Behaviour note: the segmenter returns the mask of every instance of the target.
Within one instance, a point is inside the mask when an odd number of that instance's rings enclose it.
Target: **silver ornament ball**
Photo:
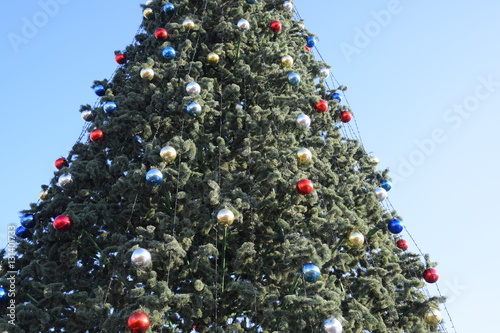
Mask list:
[[[81,116],[84,121],[91,121],[92,117],[92,112],[89,110],[81,112]]]
[[[152,261],[151,256],[151,254],[147,249],[139,248],[132,253],[131,260],[131,262],[135,267],[140,268],[144,268],[150,265]]]
[[[250,29],[250,23],[245,19],[240,19],[237,24],[238,28],[244,31],[246,31]]]
[[[379,200],[380,201],[385,201],[383,200],[387,199],[388,195],[387,191],[384,188],[378,187],[375,189],[375,193]]]
[[[310,117],[304,114],[302,114],[298,116],[296,122],[297,126],[302,129],[307,129],[309,128],[311,124],[311,120]]]
[[[71,174],[63,174],[58,178],[58,182],[57,184],[62,187],[64,187],[68,185],[73,182],[73,179]]]
[[[200,94],[201,90],[201,88],[199,84],[195,82],[191,82],[186,85],[186,92],[190,95],[196,95]]]
[[[342,326],[339,320],[338,320],[334,318],[330,318],[326,320],[323,325],[323,331],[327,333],[342,333]]]
[[[330,70],[327,68],[321,68],[319,72],[319,76],[322,78],[327,78],[330,74]]]
[[[287,10],[291,12],[293,11],[294,7],[293,3],[290,1],[286,1],[283,3],[283,7]]]

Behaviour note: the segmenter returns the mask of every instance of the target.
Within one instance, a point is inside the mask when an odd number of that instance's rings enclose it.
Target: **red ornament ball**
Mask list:
[[[124,54],[122,53],[120,53],[115,56],[115,61],[119,64],[121,65],[126,63],[127,60]]]
[[[64,215],[60,215],[55,218],[53,222],[53,227],[58,231],[62,232],[66,231],[70,229],[72,223],[70,218],[68,216]]]
[[[270,25],[271,32],[272,31],[276,33],[281,31],[282,29],[282,23],[279,21],[273,21]]]
[[[327,111],[328,109],[328,102],[324,100],[320,100],[316,105],[315,103],[315,108],[318,113],[323,113]]]
[[[299,181],[296,186],[297,190],[300,195],[308,195],[312,193],[314,189],[313,182],[307,179],[303,179]]]
[[[168,32],[164,28],[160,28],[155,31],[155,38],[161,41],[165,41],[168,37]]]
[[[127,325],[129,329],[132,333],[145,333],[148,329],[150,325],[150,320],[149,316],[142,312],[135,312],[130,316],[128,320]]]
[[[98,129],[93,131],[90,134],[90,140],[95,143],[99,143],[103,141],[104,139],[104,133],[102,130]]]
[[[431,268],[424,270],[423,276],[424,280],[428,283],[434,283],[438,281],[439,277],[439,275],[436,269],[432,268]]]
[[[401,239],[397,241],[396,246],[400,249],[404,251],[408,250],[409,246],[407,241],[405,240]]]
[[[312,49],[308,46],[306,46],[304,47],[306,51],[310,52],[311,50]]]
[[[352,119],[352,113],[349,111],[343,111],[340,116],[341,120],[343,123],[347,123],[351,121]]]
[[[63,168],[64,167],[68,167],[69,165],[68,161],[64,158],[61,157],[56,160],[54,164],[55,164],[55,167],[59,170]]]

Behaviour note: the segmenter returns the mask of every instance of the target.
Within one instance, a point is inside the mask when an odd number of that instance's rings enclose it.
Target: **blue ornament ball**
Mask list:
[[[193,102],[186,106],[186,112],[190,115],[195,117],[200,115],[202,111],[202,108],[200,104],[195,102]]]
[[[8,294],[7,290],[2,287],[0,287],[0,304],[5,304],[8,300]]]
[[[334,95],[333,93],[331,97],[332,101],[334,99],[338,100],[339,104],[342,100],[342,98],[340,94],[338,93],[334,93]]]
[[[162,54],[165,59],[170,60],[174,59],[176,56],[176,52],[174,48],[170,47],[166,47],[162,52]]]
[[[308,282],[313,282],[317,281],[320,276],[321,273],[319,267],[313,264],[306,264],[303,268],[303,272],[304,280]]]
[[[104,86],[102,85],[98,85],[94,87],[94,91],[97,96],[101,96],[100,97],[105,95],[106,90]]]
[[[161,184],[163,181],[163,175],[161,171],[157,169],[152,169],[146,173],[146,180],[148,183],[149,184],[155,186]]]
[[[20,226],[16,229],[15,233],[17,237],[22,238],[27,238],[31,236],[32,235],[30,231],[26,228],[24,226]]]
[[[249,4],[254,4],[258,1],[256,0],[247,0],[245,1]]]
[[[175,7],[172,3],[168,3],[164,5],[163,10],[166,13],[170,15],[174,13],[175,11]]]
[[[26,228],[33,228],[36,224],[36,222],[34,216],[31,214],[25,214],[21,216],[20,221],[21,225]]]
[[[397,234],[401,233],[403,229],[403,225],[401,221],[397,219],[392,219],[388,224],[388,229],[391,233],[396,234]]]
[[[297,73],[291,73],[290,75],[289,73],[288,80],[289,84],[296,86],[300,84],[301,80],[300,75]]]
[[[307,40],[307,46],[311,48],[313,48],[316,44],[316,39],[313,37],[308,37]]]
[[[386,191],[390,191],[392,187],[392,185],[391,181],[387,180],[385,180],[381,182],[381,187],[385,189]]]
[[[117,109],[117,105],[116,103],[111,101],[112,102],[107,102],[103,105],[103,109],[105,113],[110,114],[111,114]]]

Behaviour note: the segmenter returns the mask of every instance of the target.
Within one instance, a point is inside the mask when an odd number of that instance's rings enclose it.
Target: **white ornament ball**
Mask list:
[[[131,262],[135,267],[140,268],[144,268],[150,265],[152,261],[151,258],[151,254],[147,249],[139,248],[138,247],[133,253],[131,257]]]
[[[387,199],[388,195],[387,191],[384,188],[378,187],[375,189],[375,193],[379,200],[380,201],[385,201],[383,200]]]
[[[201,90],[201,88],[199,84],[195,82],[192,82],[186,85],[186,92],[190,95],[196,95],[200,94]]]
[[[58,179],[58,185],[62,187],[66,186],[72,183],[73,181],[72,175],[70,174],[62,174]]]
[[[311,124],[311,120],[310,117],[304,114],[302,114],[298,116],[296,122],[297,126],[302,129],[307,129],[309,128]]]
[[[374,156],[369,156],[369,161],[375,165],[375,166],[379,164],[380,161],[378,157]]]
[[[319,76],[322,78],[327,78],[330,74],[330,70],[327,68],[321,68],[319,72]]]
[[[184,28],[189,30],[194,28],[195,26],[195,22],[190,19],[185,19],[182,24]]]
[[[293,3],[290,1],[286,1],[283,3],[283,7],[287,10],[291,12],[293,11],[294,7]]]
[[[329,318],[324,322],[323,327],[324,332],[329,333],[342,333],[342,326],[339,320],[338,320],[334,318]]]
[[[86,110],[86,111],[81,112],[81,116],[84,121],[91,121],[92,117],[92,112],[90,110]]]
[[[250,23],[245,19],[240,19],[237,24],[238,28],[244,31],[246,31],[250,29]]]

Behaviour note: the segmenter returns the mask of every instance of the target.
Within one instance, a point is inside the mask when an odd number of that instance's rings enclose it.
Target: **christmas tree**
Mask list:
[[[172,3],[156,0],[143,5],[143,23],[132,44],[114,54],[119,66],[112,79],[97,81],[92,86],[99,99],[95,106],[83,105],[80,110],[86,133],[66,156],[55,161],[56,170],[50,185],[43,185],[39,201],[21,213],[15,275],[4,261],[0,301],[10,306],[7,290],[14,276],[16,288],[15,326],[7,314],[0,318],[0,329],[10,332],[400,332],[437,332],[441,318],[438,308],[443,298],[427,296],[420,288],[439,279],[429,259],[407,251],[409,245],[397,236],[403,228],[400,216],[381,205],[391,187],[388,171],[377,171],[375,159],[367,154],[359,141],[348,136],[354,113],[342,101],[344,87],[328,84],[329,66],[313,56],[316,38],[295,15],[293,2],[278,0],[180,0]]]

